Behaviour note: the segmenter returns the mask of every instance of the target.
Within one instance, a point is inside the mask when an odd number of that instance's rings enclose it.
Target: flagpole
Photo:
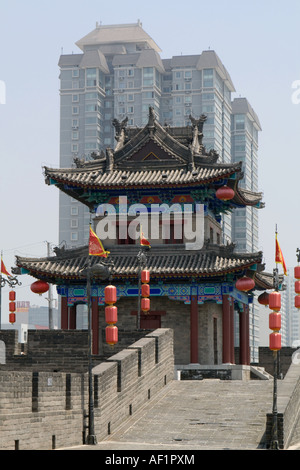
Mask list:
[[[92,361],[92,332],[91,309],[91,261],[89,251],[88,254],[87,279],[87,295],[88,317],[88,377],[89,401],[88,424],[89,434],[87,438],[87,443],[91,445],[96,444],[97,440],[94,431],[94,411],[93,388]],[[90,228],[91,226],[91,219],[90,221]]]
[[[277,399],[277,386],[278,364],[278,350],[273,351],[274,365],[273,388],[273,397],[272,420],[271,443],[270,448],[273,450],[279,450],[278,437],[278,422]],[[276,292],[279,290],[278,264],[276,258],[276,246],[275,248],[275,261],[276,267],[273,271],[274,287]],[[275,229],[275,245],[277,240],[277,223]]]

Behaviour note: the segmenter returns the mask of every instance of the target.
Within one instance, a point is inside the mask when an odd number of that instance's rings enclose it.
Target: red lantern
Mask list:
[[[115,286],[111,285],[107,286],[106,286],[104,291],[105,297],[105,302],[108,304],[112,304],[116,302],[117,300],[117,291]]]
[[[276,332],[274,332],[270,334],[269,339],[269,346],[272,351],[277,351],[281,349],[281,334]]]
[[[300,266],[296,266],[294,269],[294,276],[296,279],[300,279]]]
[[[14,302],[10,302],[9,305],[9,311],[11,312],[15,312],[16,308],[16,303]]]
[[[150,279],[150,274],[149,270],[143,270],[141,273],[141,279],[142,283],[149,283]]]
[[[300,295],[296,295],[298,296],[295,296],[295,302],[294,304],[297,309],[300,309]]]
[[[40,295],[41,295],[49,290],[49,285],[47,282],[40,280],[39,280],[31,284],[31,291]]]
[[[238,280],[235,285],[238,290],[246,292],[254,288],[255,287],[255,283],[253,279],[245,276],[244,277]]]
[[[225,201],[233,199],[235,193],[232,189],[225,185],[217,190],[216,193],[216,197],[221,200]]]
[[[150,288],[149,284],[143,284],[141,287],[141,293],[143,297],[149,297],[150,295]]]
[[[148,298],[143,298],[141,301],[141,310],[144,312],[146,312],[150,310],[150,299]]]
[[[115,326],[110,325],[106,327],[106,342],[111,345],[113,345],[117,343],[118,341],[118,328]]]
[[[278,331],[281,329],[281,314],[279,313],[271,312],[269,316],[269,327],[271,330]]]
[[[110,324],[113,324],[117,322],[117,307],[115,306],[110,305],[110,306],[105,307],[105,321]]]
[[[262,305],[268,306],[269,302],[269,294],[267,292],[263,292],[263,293],[259,295],[258,300],[258,302]]]
[[[10,291],[9,294],[9,300],[11,301],[15,301],[16,297],[16,295],[15,291]]]
[[[15,323],[15,313],[10,313],[9,316],[9,321],[11,324]]]
[[[298,281],[296,281],[295,284],[295,292],[298,294],[300,294],[300,280]]]
[[[279,311],[281,307],[281,295],[279,292],[275,291],[269,294],[269,307],[270,309],[275,311]]]

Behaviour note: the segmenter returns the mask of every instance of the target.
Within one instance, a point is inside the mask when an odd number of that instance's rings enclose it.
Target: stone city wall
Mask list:
[[[45,450],[80,445],[86,442],[88,418],[87,419],[89,389],[87,372],[71,372],[61,371],[55,372],[53,368],[46,371],[44,367],[40,371],[36,362],[31,370],[13,370],[8,359],[6,365],[2,364],[0,370],[0,450]],[[163,328],[155,330],[105,361],[99,363],[93,367],[94,415],[95,434],[98,442],[112,432],[173,379],[174,371],[173,338],[172,330]],[[52,342],[56,342],[56,350],[64,350],[63,341],[65,337],[61,332],[51,331]],[[65,346],[71,356],[76,350],[76,331],[69,335],[69,344]],[[17,353],[14,346],[6,343],[7,351]],[[73,358],[75,363],[80,356],[77,351]],[[35,334],[36,347],[41,344]],[[0,336],[3,343],[5,335]],[[71,345],[71,336],[75,342]],[[14,343],[14,335],[10,336]],[[80,351],[80,340],[78,346]]]

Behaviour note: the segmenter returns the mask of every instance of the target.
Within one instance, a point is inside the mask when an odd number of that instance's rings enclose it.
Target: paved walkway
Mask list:
[[[173,381],[169,384],[152,400],[130,418],[118,429],[104,440],[93,446],[80,446],[72,449],[97,450],[170,450],[174,451],[181,450],[255,450],[261,448],[261,440],[265,431],[266,414],[272,410],[273,380],[231,381],[209,379],[197,381]]]

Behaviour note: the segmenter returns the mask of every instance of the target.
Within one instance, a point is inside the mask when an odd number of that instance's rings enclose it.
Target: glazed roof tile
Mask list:
[[[238,254],[225,247],[214,245],[210,248],[204,248],[198,251],[186,250],[184,245],[167,246],[163,245],[153,245],[147,256],[147,268],[151,271],[151,278],[172,277],[189,277],[194,276],[204,278],[210,278],[219,277],[231,273],[239,274],[255,265],[261,266],[258,270],[262,270],[262,252]],[[81,280],[85,279],[88,256],[88,246],[75,249],[58,250],[56,256],[45,258],[27,258],[16,256],[16,267],[28,270],[29,274],[37,278],[45,278],[55,283],[61,280]],[[91,266],[100,262],[104,264],[113,262],[113,278],[135,278],[138,274],[139,267],[137,255],[140,248],[136,245],[124,247],[116,246],[110,248],[110,255],[106,259],[90,256]]]

